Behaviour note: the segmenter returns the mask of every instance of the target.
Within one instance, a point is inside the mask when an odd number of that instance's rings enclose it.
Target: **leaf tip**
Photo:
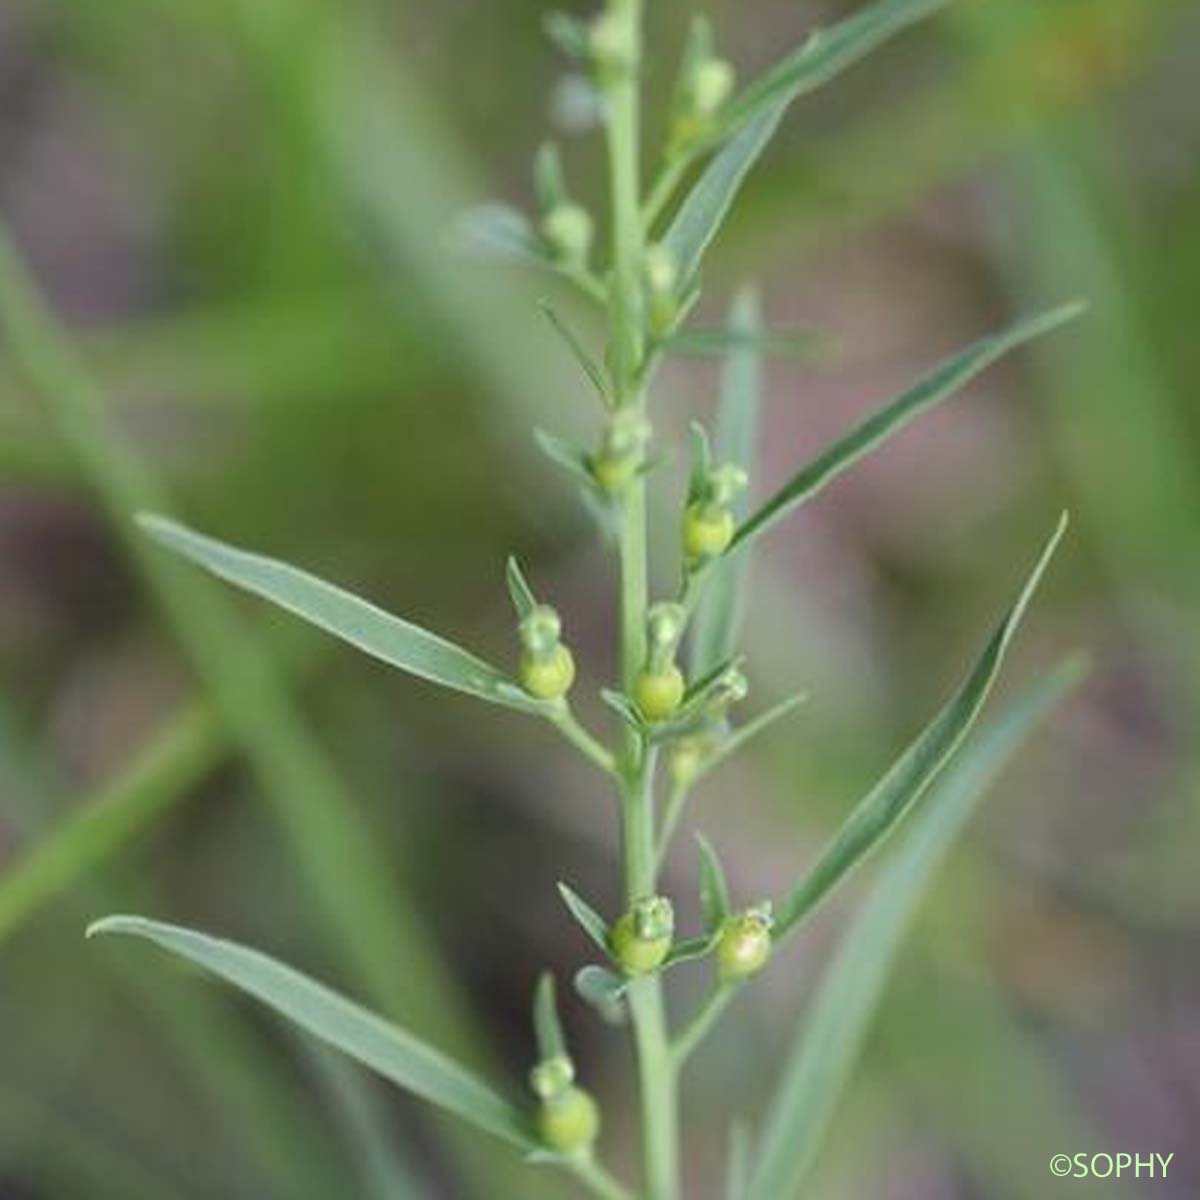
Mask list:
[[[90,940],[95,937],[108,934],[129,932],[136,918],[123,915],[110,915],[91,922],[85,929],[85,939]]]

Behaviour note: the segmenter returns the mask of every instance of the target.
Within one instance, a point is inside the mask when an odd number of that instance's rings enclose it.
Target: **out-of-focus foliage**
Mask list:
[[[758,706],[802,681],[810,701],[696,791],[688,817],[718,838],[735,894],[784,894],[853,801],[944,698],[1048,516],[1071,507],[1075,532],[1016,653],[1018,676],[1085,646],[1093,677],[995,792],[908,941],[812,1195],[1045,1197],[1052,1153],[1126,1148],[1177,1153],[1155,1196],[1193,1196],[1200,1180],[1185,1153],[1200,1105],[1196,860],[1200,842],[1200,424],[1192,392],[1200,355],[1189,315],[1200,280],[1200,115],[1193,99],[1200,12],[1191,0],[957,0],[944,15],[797,107],[705,262],[704,324],[718,326],[743,279],[759,281],[764,324],[825,330],[836,350],[772,363],[766,378],[757,496],[952,349],[1024,311],[1085,294],[1088,319],[994,372],[755,548],[749,667]],[[195,578],[156,581],[134,569],[97,438],[74,440],[0,345],[0,1197],[30,1198],[376,1195],[402,1177],[417,1195],[560,1195],[549,1177],[463,1145],[403,1101],[327,1071],[250,1008],[211,988],[81,943],[88,916],[130,908],[256,943],[366,1001],[399,1009],[432,1041],[519,1072],[533,1054],[525,1006],[539,963],[569,973],[579,936],[552,896],[560,874],[612,910],[608,798],[579,778],[549,729],[384,671],[253,608],[210,609]],[[588,437],[586,384],[536,305],[544,294],[593,350],[596,331],[549,279],[462,262],[446,249],[452,215],[489,194],[530,208],[531,130],[559,121],[573,195],[595,197],[600,161],[578,88],[546,49],[535,2],[397,6],[325,0],[89,4],[14,0],[0,12],[0,216],[75,336],[99,425],[198,527],[308,565],[501,662],[513,643],[503,563],[515,551],[564,612],[586,671],[612,674],[610,606],[592,523],[526,433],[536,421]],[[692,1066],[690,1196],[713,1195],[731,1106],[754,1118],[765,1090],[735,1081],[769,1078],[857,891],[851,885]],[[815,22],[854,11],[854,3],[720,0],[708,13],[745,79]],[[564,1002],[574,1052],[600,1093],[627,1095],[629,1066],[612,1038]],[[714,361],[682,357],[666,369],[661,424],[709,415],[719,384]],[[653,5],[648,87],[665,100],[684,27],[682,6]],[[253,646],[269,707],[236,705],[237,646]],[[669,537],[686,468],[675,463],[655,476]],[[304,740],[305,779],[270,775],[288,733]],[[614,1162],[629,1150],[633,1122],[607,1105]],[[695,862],[681,855],[667,878],[680,897],[694,895]],[[369,914],[367,941],[352,943],[352,912]],[[220,643],[198,654],[197,618]]]

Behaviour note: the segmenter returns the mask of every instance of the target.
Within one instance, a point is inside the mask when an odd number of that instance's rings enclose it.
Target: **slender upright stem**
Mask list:
[[[640,206],[640,130],[638,61],[641,57],[642,0],[609,0],[609,18],[624,25],[631,63],[606,83],[607,131],[611,187],[613,272],[610,293],[612,357],[617,405],[643,410],[645,341],[642,290],[644,236]],[[678,1138],[676,1097],[660,980],[652,975],[632,982],[629,993],[639,1071],[646,1200],[678,1200]],[[625,896],[629,902],[654,893],[656,881],[653,798],[655,756],[632,729],[626,735],[621,761],[623,871]],[[623,499],[619,540],[621,575],[621,669],[628,692],[645,658],[648,585],[645,485],[640,475],[627,487]]]

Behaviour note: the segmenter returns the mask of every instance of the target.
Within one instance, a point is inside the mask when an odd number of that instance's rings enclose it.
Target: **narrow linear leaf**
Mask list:
[[[716,421],[715,448],[719,461],[738,464],[750,475],[757,463],[757,445],[762,392],[762,373],[759,349],[749,340],[729,354],[724,369]],[[723,557],[711,565],[694,621],[691,648],[691,670],[698,676],[734,654],[740,630],[748,566],[746,555],[735,559]],[[730,331],[751,340],[761,327],[757,292],[745,288],[735,298],[729,318]],[[746,516],[746,497],[736,497],[732,510],[739,521]]]
[[[518,691],[514,691],[503,673],[467,651],[360,598],[295,567],[224,544],[160,516],[139,516],[139,524],[158,542],[223,579],[272,602],[388,664],[435,683],[496,703],[530,712],[540,711],[536,703],[526,701]]]
[[[283,1015],[314,1036],[350,1056],[407,1091],[526,1151],[538,1146],[524,1115],[471,1073],[419,1039],[310,978],[260,952],[200,932],[139,917],[121,915],[98,920],[87,931],[88,937],[104,934],[132,935],[152,942],[209,971]]]
[[[534,437],[537,444],[546,456],[573,476],[585,489],[586,493],[594,495],[599,494],[588,464],[588,456],[584,450],[544,430],[539,428],[534,430]]]
[[[1083,665],[1078,660],[1066,662],[1041,683],[1024,693],[984,730],[940,783],[878,879],[844,940],[797,1035],[770,1105],[753,1155],[754,1171],[743,1200],[773,1200],[798,1194],[854,1066],[900,944],[933,875],[988,788],[1023,741],[1080,678]]]
[[[567,190],[561,158],[557,145],[550,140],[541,144],[535,156],[534,169],[534,181],[535,191],[540,209],[544,212],[548,212],[567,201]]]
[[[608,926],[604,919],[567,884],[559,882],[557,886],[560,895],[568,910],[591,940],[607,955],[608,951]]]
[[[537,606],[537,601],[515,556],[509,556],[506,565],[506,582],[513,605],[519,620],[523,620],[529,616]]]
[[[759,114],[763,109],[780,103],[788,105],[800,96],[817,90],[898,34],[947,6],[949,0],[882,0],[827,29],[816,29],[802,45],[752,82],[727,106],[722,119],[722,130],[727,132]]]
[[[680,939],[673,944],[663,964],[662,970],[707,956],[714,949],[716,942],[715,936],[709,935]]]
[[[733,327],[699,327],[693,326],[674,334],[664,347],[667,353],[679,356],[698,357],[724,356],[739,350],[752,350],[764,357],[819,359],[829,352],[829,338],[814,330],[760,330],[745,333]]]
[[[955,393],[1005,354],[1059,327],[1084,312],[1084,304],[1072,303],[1024,320],[1005,331],[984,338],[945,361],[891,403],[878,410],[847,435],[837,441],[791,479],[738,528],[727,555],[737,551],[822,489],[826,484],[907,425],[919,415]]]
[[[703,494],[713,465],[711,448],[707,432],[699,422],[692,421],[689,428],[689,443],[691,463],[689,479],[688,498],[689,502],[693,501]]]
[[[807,693],[797,693],[786,698],[743,725],[733,730],[703,761],[693,777],[693,783],[697,782],[739,751],[752,739],[809,698]]]
[[[987,698],[1010,643],[1051,558],[1067,527],[1065,513],[1041,554],[1015,602],[996,629],[967,679],[948,703],[899,758],[845,821],[808,875],[777,909],[775,935],[779,940],[796,927],[868,853],[875,849],[922,795],[967,734]]]
[[[633,729],[639,731],[643,730],[644,724],[638,711],[623,693],[610,689],[601,689],[601,700],[611,709],[628,725]]]
[[[607,407],[612,407],[612,396],[603,371],[592,355],[589,354],[574,331],[549,302],[543,300],[538,305],[553,328],[558,334],[581,369]]]
[[[682,278],[691,280],[697,272],[704,252],[717,233],[747,173],[758,160],[792,102],[802,94],[815,90],[893,35],[942,7],[946,0],[886,0],[826,31],[815,33],[809,41],[731,103],[716,139],[729,138],[699,176],[676,214],[663,239],[679,265]]]
[[[535,991],[533,1010],[533,1023],[540,1059],[544,1061],[567,1055],[567,1046],[558,1011],[554,976],[547,970],[539,978]]]
[[[715,850],[703,835],[696,834],[700,861],[699,878],[700,902],[705,925],[710,932],[718,929],[730,913],[730,900],[725,874]]]

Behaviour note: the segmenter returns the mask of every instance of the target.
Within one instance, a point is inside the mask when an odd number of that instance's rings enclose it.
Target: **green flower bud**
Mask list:
[[[575,1086],[570,1086],[544,1101],[539,1110],[537,1121],[539,1135],[546,1147],[558,1153],[569,1155],[585,1151],[593,1145],[600,1131],[600,1116],[597,1104],[587,1092]]]
[[[683,527],[683,548],[685,557],[689,563],[699,563],[723,554],[731,543],[736,529],[736,523],[732,512],[725,508],[715,508],[705,503],[695,502],[688,506],[685,512]]]
[[[519,668],[519,679],[526,691],[535,698],[543,700],[557,700],[566,695],[573,683],[575,676],[575,664],[570,650],[560,642],[561,621],[557,612],[549,605],[537,605],[522,621],[519,627],[519,634],[523,647]]]
[[[678,268],[674,255],[668,247],[660,243],[649,246],[645,253],[644,267],[646,282],[651,295],[665,295],[673,292],[678,281]]]
[[[713,116],[733,92],[736,77],[733,67],[726,60],[713,58],[697,64],[692,73],[689,83],[690,99],[694,114],[705,119]]]
[[[574,1082],[575,1076],[574,1066],[570,1058],[565,1055],[560,1055],[535,1064],[530,1074],[530,1084],[536,1095],[544,1101],[549,1101],[562,1094]]]
[[[569,691],[575,679],[575,665],[573,656],[566,645],[559,644],[546,656],[540,658],[528,653],[523,655],[520,662],[519,676],[522,686],[534,698],[542,700],[555,700],[563,698]]]
[[[644,719],[650,722],[662,721],[672,715],[681,704],[686,688],[684,677],[677,665],[671,664],[661,670],[643,669],[634,680],[632,698]]]
[[[586,209],[572,202],[563,202],[552,209],[544,216],[541,227],[543,235],[557,258],[568,265],[582,266],[586,263],[592,244],[594,229],[592,218]]]
[[[592,23],[589,34],[589,45],[593,60],[602,76],[622,73],[634,66],[636,59],[635,31],[629,16],[609,11],[601,15]]]
[[[604,433],[601,448],[591,459],[590,466],[592,474],[601,488],[611,495],[619,495],[636,476],[642,465],[645,447],[651,435],[651,427],[644,415],[633,409],[625,408],[613,414]]]
[[[621,967],[628,975],[641,975],[660,967],[670,951],[674,930],[674,915],[670,901],[662,897],[651,897],[636,902],[613,926],[609,933],[610,948]]]
[[[722,982],[732,982],[747,978],[762,969],[768,961],[771,950],[771,918],[768,908],[753,908],[743,913],[728,917],[722,925],[716,949],[716,957],[718,976]]]
[[[687,787],[693,782],[710,750],[710,739],[702,735],[695,735],[678,739],[671,748],[667,761],[667,770],[672,784],[677,787]]]

